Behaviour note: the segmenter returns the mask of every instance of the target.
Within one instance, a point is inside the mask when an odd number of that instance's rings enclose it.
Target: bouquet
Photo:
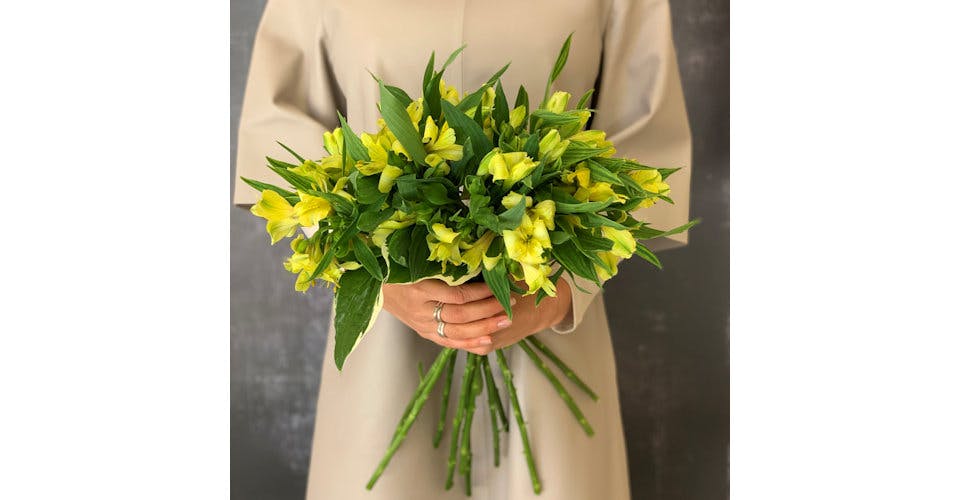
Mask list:
[[[356,134],[340,114],[340,127],[324,134],[323,143],[329,155],[317,161],[304,158],[281,143],[297,163],[267,158],[268,167],[291,186],[284,188],[244,178],[262,196],[250,212],[265,219],[272,245],[303,230],[289,243],[293,253],[283,266],[296,275],[295,289],[303,292],[320,283],[334,287],[334,358],[338,370],[369,329],[382,304],[381,284],[437,279],[452,285],[483,279],[511,318],[510,293],[536,294],[536,302],[555,294],[557,280],[565,273],[600,285],[617,274],[619,261],[635,255],[660,268],[660,261],[641,241],[682,232],[698,221],[668,230],[655,229],[635,218],[635,211],[661,200],[672,204],[667,179],[677,168],[654,168],[618,156],[603,131],[584,129],[591,116],[591,89],[571,108],[569,92],[550,92],[567,59],[572,38],[568,36],[553,67],[540,104],[532,110],[526,89],[522,85],[511,109],[499,80],[509,63],[473,92],[462,95],[443,80],[445,70],[465,47],[454,52],[438,70],[432,54],[423,75],[422,96],[417,98],[378,79],[381,117],[377,132]],[[499,464],[499,433],[510,428],[490,364],[498,364],[522,440],[533,489],[538,494],[542,488],[511,373],[501,349],[489,357],[467,353],[459,400],[453,417],[446,486],[451,489],[457,465],[470,495],[470,429],[478,395],[485,390],[492,423],[495,466]],[[443,435],[457,350],[445,348],[422,377],[385,453],[366,487],[372,488],[404,439],[433,389],[443,377],[440,421],[433,443],[437,448]],[[597,395],[535,335],[517,343],[554,387],[586,433],[592,435],[592,428],[545,358],[568,380],[596,401]]]

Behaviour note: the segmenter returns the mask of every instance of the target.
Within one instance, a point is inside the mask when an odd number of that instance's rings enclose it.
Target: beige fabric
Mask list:
[[[606,130],[621,155],[655,166],[690,166],[690,136],[671,37],[669,7],[666,0],[487,0],[483,2],[416,0],[375,0],[360,2],[325,0],[273,0],[268,3],[256,38],[238,136],[237,175],[283,184],[265,168],[264,156],[285,156],[275,141],[280,140],[309,157],[322,157],[321,133],[336,126],[336,109],[340,109],[356,131],[376,129],[378,90],[367,70],[416,95],[430,50],[436,50],[439,61],[465,42],[468,47],[447,72],[444,80],[460,89],[474,89],[507,61],[513,62],[502,81],[510,103],[523,82],[536,106],[558,49],[568,33],[576,32],[567,66],[555,88],[570,91],[575,99],[598,82],[593,127]],[[442,490],[449,435],[436,450],[430,442],[438,417],[439,398],[431,398],[416,425],[373,491],[363,489],[417,383],[416,361],[429,366],[438,350],[385,311],[339,373],[333,364],[331,340],[324,361],[307,495],[309,499],[423,499],[464,497],[461,478],[451,491]],[[628,499],[629,482],[612,347],[602,297],[590,283],[578,282],[587,292],[574,288],[572,314],[553,331],[567,334],[540,336],[600,394],[596,404],[571,387],[571,391],[597,432],[591,439],[584,434],[547,381],[517,347],[508,350],[543,485],[542,499]],[[473,499],[534,499],[515,422],[503,442],[501,468],[493,469],[489,415],[483,407],[475,413]],[[690,168],[686,168],[669,178],[676,205],[660,204],[637,214],[659,228],[675,227],[688,219]],[[259,194],[239,181],[233,199],[239,206],[255,203]],[[683,245],[688,240],[685,233],[651,245],[656,250]],[[462,372],[462,354],[456,373]]]

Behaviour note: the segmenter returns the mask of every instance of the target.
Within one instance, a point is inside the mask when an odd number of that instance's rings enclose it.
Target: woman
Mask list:
[[[465,43],[467,48],[445,73],[446,82],[463,91],[476,88],[507,61],[513,62],[501,80],[510,102],[523,83],[537,102],[558,50],[567,34],[575,32],[567,66],[555,87],[578,95],[595,86],[593,128],[606,130],[620,155],[654,166],[687,166],[669,179],[675,205],[659,204],[637,215],[660,229],[687,222],[691,143],[671,35],[667,0],[488,0],[483,2],[410,0],[273,0],[268,2],[255,43],[238,136],[237,175],[281,183],[265,166],[263,156],[281,154],[275,141],[279,139],[310,158],[323,157],[321,134],[337,126],[337,110],[343,112],[354,130],[376,131],[378,88],[368,71],[410,92],[419,89],[424,65],[432,50],[440,60]],[[506,350],[544,489],[539,499],[629,499],[629,481],[611,341],[601,294],[586,281],[574,286],[564,278],[558,285],[558,295],[535,308],[532,297],[519,297],[511,325],[484,285],[472,284],[454,288],[437,281],[384,286],[385,310],[339,373],[333,364],[332,342],[328,342],[321,382],[307,495],[311,499],[431,499],[464,497],[462,485],[444,491],[449,431],[438,450],[431,445],[441,402],[433,396],[373,491],[364,489],[418,381],[417,362],[429,365],[443,345],[484,354],[536,333],[599,394],[598,402],[572,392],[597,434],[586,436],[548,382],[519,349]],[[500,468],[494,470],[489,413],[477,410],[473,427],[473,499],[534,499],[518,431],[502,436]],[[250,206],[259,194],[238,181],[234,202]],[[686,233],[653,242],[655,251],[686,244]],[[439,302],[446,338],[439,337],[434,312]],[[458,376],[450,401],[457,397]]]

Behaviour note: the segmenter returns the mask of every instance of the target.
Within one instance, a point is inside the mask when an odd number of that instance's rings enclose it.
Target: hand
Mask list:
[[[536,294],[521,296],[512,307],[513,315],[512,325],[493,334],[493,343],[470,352],[485,355],[496,349],[501,349],[517,343],[522,339],[558,324],[565,318],[572,306],[572,293],[566,281],[561,279],[556,283],[557,292],[555,297],[546,297],[541,301],[540,306],[536,305]]]
[[[511,325],[503,308],[485,283],[471,283],[453,287],[439,280],[431,279],[411,284],[384,284],[382,288],[384,299],[384,308],[424,338],[445,347],[460,349],[477,354],[486,354],[490,352],[489,346],[493,345],[491,334]],[[446,324],[444,329],[445,339],[437,335],[437,323],[432,315],[438,302],[444,302],[440,317]]]

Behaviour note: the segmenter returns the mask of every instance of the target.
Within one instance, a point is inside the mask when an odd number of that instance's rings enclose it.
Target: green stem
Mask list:
[[[551,350],[540,340],[534,336],[531,336],[526,339],[539,350],[557,366],[569,380],[590,396],[594,401],[598,401],[598,396],[578,377],[574,371],[570,368]]]
[[[457,453],[459,449],[459,444],[466,407],[472,381],[474,365],[469,361],[472,354],[468,354],[466,363],[462,378],[457,411],[454,417],[450,448],[447,465],[448,470],[445,489],[449,490],[453,485],[454,473],[456,469],[457,461]]]
[[[573,399],[550,369],[534,351],[524,339],[517,343],[521,347],[533,361],[536,366],[547,378],[571,411],[588,436],[592,436],[594,432],[592,428]]]
[[[530,448],[526,425],[523,419],[516,390],[512,380],[512,376],[502,351],[499,348],[496,352],[498,364],[503,375],[505,385],[507,386],[511,402],[512,411],[517,422],[523,444],[523,450],[531,479],[533,489],[536,494],[540,494],[542,488],[535,464],[533,456]]]
[[[480,385],[481,377],[477,371],[480,355],[470,354],[470,362],[473,366],[474,374],[470,384],[468,405],[466,411],[460,451],[460,473],[464,475],[465,490],[466,496],[471,496],[471,468],[472,464],[471,433],[472,424],[476,406],[476,397],[480,391]]]
[[[372,489],[376,482],[382,474],[391,459],[405,438],[410,428],[422,409],[431,391],[439,377],[443,366],[456,351],[455,349],[445,348],[437,357],[424,379],[420,383],[414,396],[412,405],[401,420],[386,453],[366,486],[368,490]]]
[[[481,358],[481,367],[483,371],[490,415],[490,419],[493,443],[494,457],[494,463],[495,467],[499,467],[500,447],[499,433],[500,431],[497,422],[497,410],[496,408],[499,403],[499,395],[498,390],[494,382],[489,364],[489,360],[486,355]]]
[[[438,425],[433,444],[435,448],[438,448],[443,435],[449,402],[449,398],[456,361],[456,356],[452,356],[447,362],[442,395],[442,400]]]
[[[499,391],[495,383],[492,373],[488,357],[484,356],[482,359],[482,367],[488,386],[493,388],[493,392],[494,402],[505,431],[509,431],[509,421],[505,414],[500,397]]]

